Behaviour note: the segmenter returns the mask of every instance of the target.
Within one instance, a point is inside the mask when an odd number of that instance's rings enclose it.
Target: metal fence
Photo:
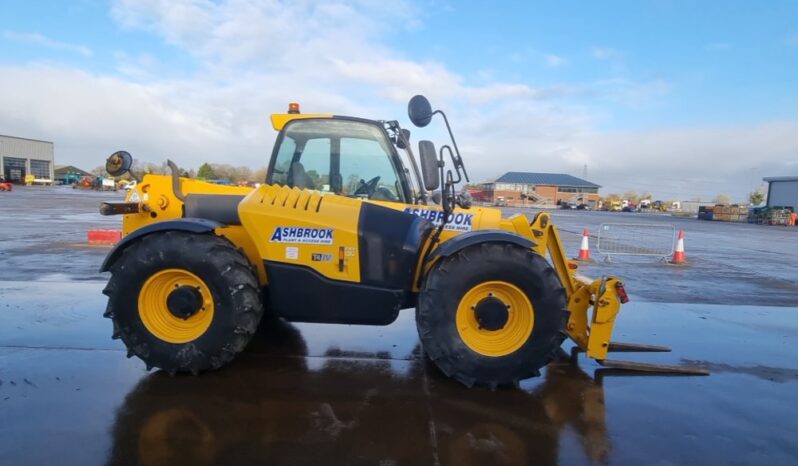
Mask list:
[[[602,223],[599,228],[597,249],[599,254],[605,255],[605,260],[610,260],[612,255],[651,256],[664,258],[673,254],[676,235],[675,227],[671,225],[633,224],[619,223]]]

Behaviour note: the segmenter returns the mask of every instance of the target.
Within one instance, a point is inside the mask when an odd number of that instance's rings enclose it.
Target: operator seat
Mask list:
[[[300,189],[304,189],[308,188],[312,189],[316,189],[312,179],[308,176],[301,162],[296,162],[291,165],[291,173],[292,187],[296,187]]]

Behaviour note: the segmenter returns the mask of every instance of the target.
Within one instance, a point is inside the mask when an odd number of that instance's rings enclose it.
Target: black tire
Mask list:
[[[483,385],[493,388],[502,385],[516,385],[520,380],[540,375],[539,369],[552,360],[566,335],[565,328],[569,313],[566,307],[565,291],[555,271],[543,257],[533,251],[512,244],[492,242],[471,246],[443,259],[429,272],[419,296],[416,314],[417,326],[421,342],[426,353],[442,372],[468,386]],[[503,281],[516,286],[527,296],[534,308],[534,325],[530,336],[517,350],[502,356],[486,356],[471,349],[461,338],[456,326],[456,312],[461,299],[473,286],[486,281]]]
[[[145,236],[126,248],[121,256],[111,267],[111,278],[103,292],[109,299],[104,316],[113,320],[113,339],[121,338],[128,350],[128,357],[136,356],[143,360],[148,368],[157,367],[170,373],[189,372],[196,374],[202,371],[216,369],[229,362],[244,349],[256,330],[263,313],[260,290],[254,269],[243,254],[229,241],[216,235],[169,231]],[[205,332],[194,340],[184,343],[170,343],[155,336],[145,327],[139,315],[138,302],[139,293],[146,280],[155,273],[170,268],[185,269],[198,277],[208,286],[215,308],[213,319]]]

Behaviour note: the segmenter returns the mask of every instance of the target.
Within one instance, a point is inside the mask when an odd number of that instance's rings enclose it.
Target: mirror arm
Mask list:
[[[445,164],[443,158],[443,152],[439,150],[439,158],[438,162],[439,170],[440,182],[439,186],[441,193],[441,206],[443,207],[445,204],[445,177],[444,168]],[[445,224],[447,219],[445,217],[442,223]]]
[[[443,151],[446,150],[448,151],[454,166],[457,167],[457,162],[450,146],[445,145],[440,148],[440,159],[443,164]],[[459,170],[457,170],[458,178],[453,182],[456,184],[461,182],[462,178],[461,174]]]
[[[180,177],[179,170],[176,164],[170,160],[167,160],[167,164],[171,171],[172,185],[172,189],[174,194],[176,198],[185,203],[186,198],[182,193],[180,187]]]
[[[453,179],[452,171],[448,170],[446,174],[446,182],[444,186],[444,194],[442,200],[442,207],[445,213],[444,224],[447,220],[454,209],[454,193],[453,195],[455,183]]]
[[[432,251],[435,249],[436,244],[440,241],[440,237],[445,227],[449,220],[454,209],[453,203],[450,199],[447,193],[450,191],[450,186],[454,185],[452,178],[451,170],[449,170],[447,174],[447,184],[442,184],[441,190],[442,194],[441,199],[441,206],[444,213],[444,217],[434,232],[430,240],[430,244],[422,261],[423,265],[427,263]],[[439,163],[441,176],[443,179],[443,169],[442,154]],[[420,276],[418,280],[422,280]]]
[[[470,182],[467,172],[463,163],[461,155],[449,123],[448,119],[443,111],[439,110],[435,110],[432,114],[440,114],[443,118],[451,139],[454,147],[454,151],[457,156],[456,160],[453,160],[455,166],[458,172],[458,176],[460,176],[460,170],[462,169],[463,174],[467,182]]]

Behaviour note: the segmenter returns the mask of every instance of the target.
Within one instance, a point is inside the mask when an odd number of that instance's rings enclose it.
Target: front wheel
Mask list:
[[[246,257],[227,240],[214,235],[170,231],[147,235],[125,249],[121,256],[111,267],[112,276],[104,292],[109,298],[105,315],[114,322],[113,338],[121,338],[127,347],[129,357],[136,356],[143,360],[148,368],[157,367],[170,372],[199,372],[220,367],[229,361],[246,346],[257,328],[263,312],[257,278]]]
[[[447,375],[469,386],[476,384],[492,387],[515,384],[520,380],[539,375],[539,369],[551,361],[565,336],[564,330],[568,315],[564,289],[555,271],[543,257],[528,249],[506,243],[485,243],[469,247],[441,260],[429,273],[419,296],[416,318],[420,339],[429,358]]]

